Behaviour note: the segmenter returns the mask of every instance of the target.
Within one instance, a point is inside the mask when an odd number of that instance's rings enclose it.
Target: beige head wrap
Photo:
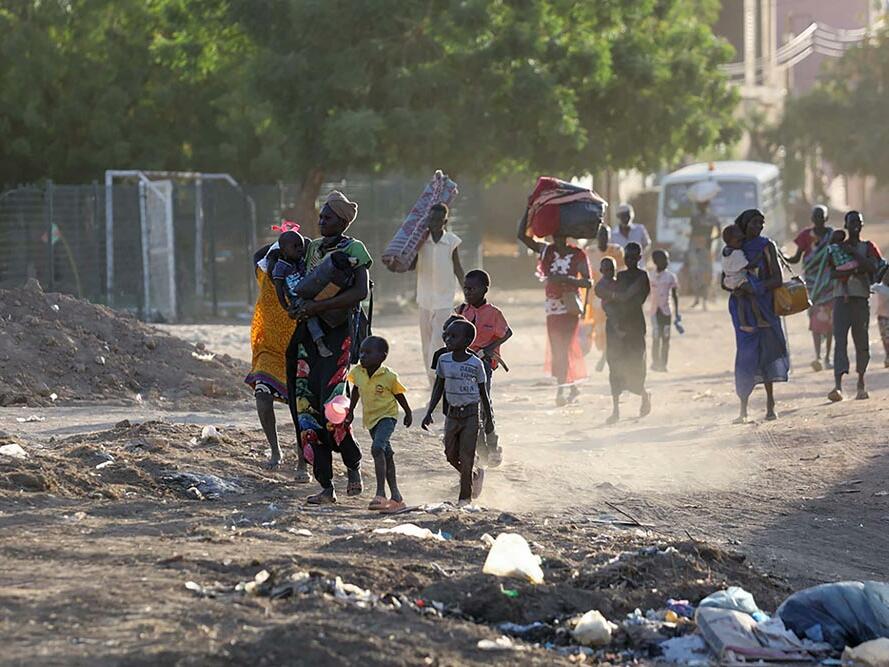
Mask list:
[[[357,216],[358,208],[358,204],[349,200],[342,192],[334,190],[328,196],[325,204],[329,205],[336,215],[349,223],[353,222]]]

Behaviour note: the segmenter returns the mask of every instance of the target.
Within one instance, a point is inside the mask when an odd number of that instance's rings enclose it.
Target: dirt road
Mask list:
[[[763,607],[774,606],[788,589],[839,578],[889,579],[889,444],[886,437],[889,379],[876,333],[872,332],[871,400],[828,404],[829,372],[814,373],[804,315],[788,320],[794,368],[790,384],[777,386],[779,421],[762,422],[762,393],[753,394],[751,425],[731,425],[738,409],[732,386],[733,339],[724,304],[685,314],[686,335],[674,335],[669,374],[650,375],[654,408],[649,418],[635,419],[638,398],[624,399],[625,422],[604,426],[610,407],[606,374],[593,372],[577,404],[557,409],[541,368],[544,340],[542,310],[537,292],[494,292],[517,334],[504,351],[512,371],[495,375],[495,408],[506,460],[489,475],[479,513],[408,514],[405,520],[452,534],[446,543],[373,535],[372,528],[394,525],[363,510],[366,500],[345,499],[337,509],[306,511],[300,502],[314,487],[294,485],[288,468],[271,474],[262,469],[263,443],[248,396],[223,411],[187,413],[163,411],[152,405],[13,408],[0,411],[0,429],[31,453],[28,463],[3,463],[0,474],[0,635],[7,648],[0,657],[1,664],[218,664],[304,662],[341,665],[360,653],[368,664],[463,664],[474,661],[515,662],[515,654],[479,653],[476,641],[498,636],[491,623],[551,618],[595,606],[617,615],[662,598],[701,595],[722,583],[741,583],[755,590]],[[388,592],[460,607],[463,617],[363,608],[347,601],[309,596],[287,604],[228,592],[265,568],[277,579],[298,571],[342,579],[382,595]],[[456,498],[455,480],[441,453],[440,434],[399,429],[395,439],[402,490],[412,505]],[[482,532],[521,531],[544,558],[546,588],[519,585],[519,602],[511,602],[480,571],[486,549],[478,540]],[[380,316],[377,330],[394,344],[390,361],[410,389],[411,404],[420,412],[428,394],[412,315]],[[631,585],[606,583],[603,567],[614,554],[654,544],[676,544],[682,567],[659,570]],[[162,478],[165,470],[200,470],[239,482],[242,495],[213,502],[190,499]],[[249,358],[247,326],[170,326],[177,335],[220,353]],[[614,506],[639,520],[647,530],[619,530],[591,522],[620,517]],[[219,425],[224,440],[215,446],[197,443],[202,424]],[[522,652],[521,663],[550,663],[559,656],[539,648]],[[745,562],[699,548],[704,542],[740,553]],[[774,580],[749,570],[747,562],[780,577]],[[288,433],[285,410],[278,410],[280,433]],[[190,579],[203,589],[190,592],[183,584]],[[46,421],[18,422],[32,414]],[[98,470],[107,455],[115,461]]]

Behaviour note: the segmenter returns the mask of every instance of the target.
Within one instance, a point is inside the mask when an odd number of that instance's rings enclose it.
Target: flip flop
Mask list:
[[[368,510],[379,511],[387,510],[390,505],[389,501],[386,497],[382,496],[375,496],[368,505]]]
[[[381,510],[381,513],[386,514],[396,514],[401,512],[407,509],[407,507],[403,500],[399,501],[390,500],[387,507]]]

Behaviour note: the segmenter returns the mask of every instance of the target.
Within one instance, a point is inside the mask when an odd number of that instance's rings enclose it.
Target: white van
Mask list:
[[[772,164],[752,161],[722,161],[718,162],[692,164],[670,174],[662,181],[657,214],[657,244],[668,246],[678,262],[683,262],[689,245],[690,220],[696,206],[686,197],[689,187],[701,181],[711,180],[719,184],[719,192],[711,202],[711,210],[720,220],[723,227],[731,222],[745,209],[758,208],[764,212],[766,220],[765,234],[775,241],[780,247],[787,237],[787,222],[782,196],[782,184],[778,167]]]

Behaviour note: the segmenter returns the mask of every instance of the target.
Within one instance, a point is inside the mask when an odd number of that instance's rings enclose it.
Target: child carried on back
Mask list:
[[[311,271],[307,272],[305,258],[308,240],[296,231],[286,231],[279,236],[278,243],[280,250],[279,258],[272,271],[272,276],[280,304],[287,311],[297,310],[301,301],[328,299],[351,285],[357,260],[342,252],[333,252]],[[329,357],[333,354],[324,342],[324,333],[319,317],[312,317],[307,320],[308,330],[322,357]]]
[[[740,228],[732,224],[724,228],[722,235],[723,240],[726,245],[722,252],[722,266],[725,287],[733,292],[738,301],[738,314],[740,329],[746,332],[752,332],[757,328],[769,328],[769,324],[763,317],[760,307],[753,295],[746,293],[743,289],[745,285],[750,285],[750,264],[742,248],[744,236]],[[748,312],[748,305],[755,319],[755,327],[749,323]]]

